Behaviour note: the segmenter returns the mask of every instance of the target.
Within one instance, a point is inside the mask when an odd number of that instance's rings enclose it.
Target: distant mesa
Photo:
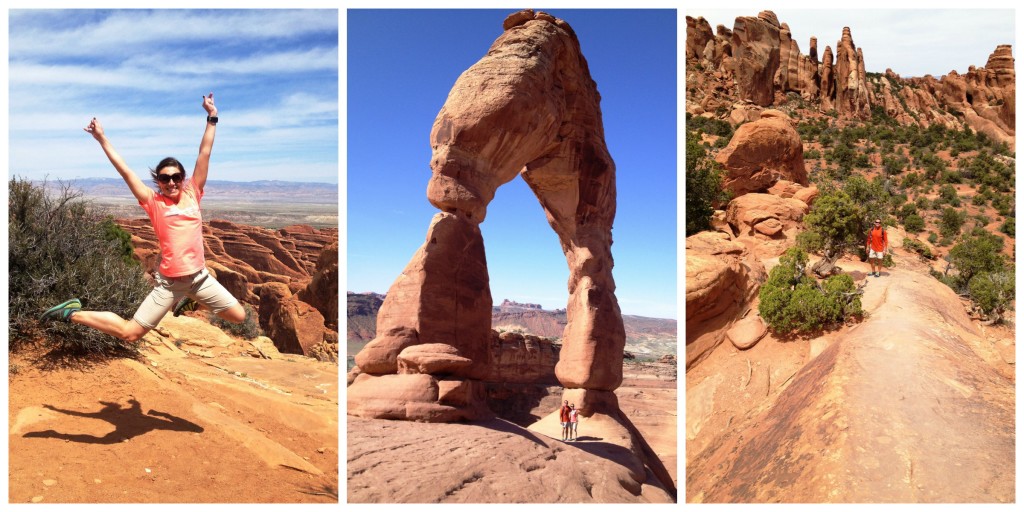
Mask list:
[[[528,309],[541,310],[542,308],[541,304],[521,303],[516,302],[508,299],[504,299],[502,303],[497,307],[504,309]]]

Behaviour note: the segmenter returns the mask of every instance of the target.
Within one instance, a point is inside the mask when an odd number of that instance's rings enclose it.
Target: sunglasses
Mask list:
[[[168,174],[158,174],[156,177],[157,181],[161,183],[166,184],[172,181],[178,183],[182,182],[184,178],[184,174],[179,172],[180,173]]]

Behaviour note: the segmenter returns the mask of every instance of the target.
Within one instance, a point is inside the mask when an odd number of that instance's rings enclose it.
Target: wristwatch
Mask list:
[[[208,114],[207,118],[207,122],[211,124],[215,125],[217,124],[219,119],[218,116],[209,116]]]

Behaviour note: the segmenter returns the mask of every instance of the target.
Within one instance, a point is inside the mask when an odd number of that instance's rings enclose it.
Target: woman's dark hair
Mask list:
[[[160,169],[170,166],[181,170],[183,179],[187,177],[187,174],[183,166],[180,161],[173,157],[167,157],[162,160],[159,163],[155,168],[150,168],[150,172],[154,183],[158,185],[157,178]]]

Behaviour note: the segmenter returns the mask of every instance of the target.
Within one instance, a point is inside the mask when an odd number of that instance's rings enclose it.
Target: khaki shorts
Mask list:
[[[884,259],[884,251],[874,251],[873,249],[869,249],[868,258],[871,259],[876,259],[880,260]]]
[[[133,317],[136,322],[149,329],[155,328],[160,321],[183,297],[188,296],[198,303],[205,306],[216,314],[238,304],[238,300],[210,275],[205,268],[199,272],[189,275],[172,278],[166,277],[158,272],[155,272],[156,286],[140,306]]]

